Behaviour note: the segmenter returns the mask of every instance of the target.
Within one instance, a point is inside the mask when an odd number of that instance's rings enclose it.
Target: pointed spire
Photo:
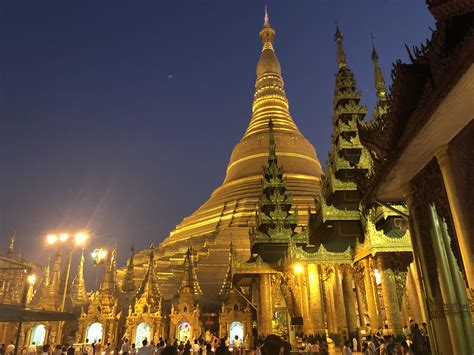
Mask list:
[[[265,10],[264,23],[264,27],[271,27],[270,25],[268,13],[268,8],[266,4],[265,6]]]
[[[150,247],[150,252],[147,273],[146,271],[145,277],[139,288],[137,292],[135,304],[136,308],[138,306],[143,309],[144,304],[148,306],[150,312],[155,313],[161,309],[161,301],[162,297],[161,292],[159,288],[154,261],[154,253],[153,251],[154,247]]]
[[[51,259],[52,258],[48,257],[48,260],[43,272],[43,276],[34,294],[30,304],[34,306],[38,305],[43,298],[47,293],[48,287],[50,280],[50,267]]]
[[[186,253],[184,263],[184,272],[181,287],[179,293],[186,292],[194,294],[195,296],[199,296],[204,295],[200,287],[197,277],[194,265],[193,256],[193,251],[192,247],[189,247]]]
[[[375,85],[377,96],[378,98],[383,100],[386,99],[386,92],[385,83],[382,72],[379,62],[379,57],[374,44],[374,37],[372,34],[372,53],[371,58],[373,62],[374,66],[374,71]]]
[[[336,24],[336,30],[334,38],[337,44],[337,58],[338,68],[341,69],[346,67],[347,66],[345,52],[344,53],[343,42],[343,36],[338,26],[337,21]]]
[[[130,257],[127,264],[127,269],[124,278],[122,289],[125,292],[133,292],[135,289],[134,276],[134,255],[135,253],[133,245],[132,246],[130,252]]]
[[[106,294],[111,294],[115,293],[116,287],[116,250],[114,249],[108,259],[108,261],[105,267],[105,271],[103,280],[100,286],[101,293]]]
[[[82,252],[78,267],[77,273],[71,285],[71,289],[70,294],[73,305],[82,305],[88,303],[87,291],[86,289],[84,275],[84,249],[82,249]]]
[[[14,252],[14,248],[16,236],[15,232],[11,237],[9,245],[8,250],[7,249],[8,254],[13,254]]]

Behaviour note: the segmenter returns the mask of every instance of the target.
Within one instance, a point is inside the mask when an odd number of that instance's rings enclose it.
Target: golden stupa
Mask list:
[[[261,181],[263,166],[267,163],[269,148],[269,119],[273,121],[278,158],[284,170],[289,192],[293,197],[293,206],[299,209],[300,223],[306,224],[308,215],[308,207],[314,206],[314,199],[319,193],[321,166],[314,147],[301,133],[290,115],[288,100],[285,93],[280,64],[276,56],[273,44],[276,33],[270,25],[266,12],[264,25],[259,34],[263,45],[256,71],[257,76],[250,123],[243,137],[233,150],[223,184],[213,191],[209,199],[191,215],[183,219],[170,234],[155,250],[160,285],[165,299],[170,299],[175,293],[180,283],[185,255],[190,245],[193,249],[198,278],[205,296],[217,295],[221,284],[225,276],[228,259],[229,244],[232,242],[237,252],[244,258],[249,255],[249,226],[254,224],[256,207],[261,193]],[[148,254],[139,253],[134,259],[139,271],[140,266],[146,265]]]

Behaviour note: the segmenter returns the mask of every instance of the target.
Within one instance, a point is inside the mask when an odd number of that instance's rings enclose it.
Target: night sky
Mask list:
[[[256,67],[261,48],[258,32],[262,26],[265,1],[247,0],[191,1],[15,1],[0,2],[0,248],[5,249],[11,234],[15,232],[21,254],[44,264],[48,250],[43,239],[49,231],[87,228],[93,234],[88,249],[102,246],[118,248],[122,264],[132,244],[139,250],[162,241],[179,221],[199,207],[222,181],[232,148],[241,138],[250,118]],[[370,111],[374,104],[373,68],[370,60],[372,31],[386,80],[390,82],[391,63],[398,58],[406,60],[405,43],[415,46],[428,37],[434,22],[423,1],[359,1],[288,0],[268,1],[270,21],[277,32],[275,47],[281,63],[292,115],[303,134],[313,143],[323,164],[327,157],[331,128],[332,98],[336,68],[334,35],[336,18],[343,33],[347,60],[356,77]]]

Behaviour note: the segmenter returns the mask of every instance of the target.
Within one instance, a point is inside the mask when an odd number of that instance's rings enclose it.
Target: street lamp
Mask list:
[[[88,239],[88,235],[85,231],[81,231],[76,233],[74,237],[71,245],[71,239],[69,234],[64,232],[58,235],[54,234],[49,234],[46,238],[46,242],[50,245],[54,245],[58,243],[66,244],[67,242],[69,245],[69,251],[68,255],[65,281],[60,311],[64,312],[67,291],[68,287],[72,256],[74,246],[83,246]],[[58,326],[57,339],[61,342],[62,322],[61,320]],[[58,249],[61,247],[58,245]]]
[[[97,289],[98,285],[98,281],[99,271],[98,266],[104,262],[108,252],[106,249],[101,248],[97,248],[90,254],[93,259],[94,268],[96,269],[95,289]]]

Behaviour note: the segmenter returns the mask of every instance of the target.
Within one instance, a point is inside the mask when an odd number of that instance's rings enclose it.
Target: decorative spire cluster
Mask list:
[[[14,233],[10,240],[9,246],[7,252],[9,254],[13,254],[14,252],[14,248],[16,236]]]
[[[372,35],[372,53],[371,58],[374,65],[374,82],[376,91],[377,99],[376,105],[373,114],[372,120],[375,120],[383,116],[387,113],[388,109],[387,95],[386,92],[385,82],[379,62],[379,57],[374,44],[374,39]]]
[[[116,250],[114,249],[111,254],[105,267],[105,272],[104,276],[103,281],[100,286],[100,294],[103,295],[107,294],[111,295],[115,294],[117,282],[116,261]]]
[[[30,304],[33,306],[38,306],[40,303],[44,298],[47,293],[50,280],[50,269],[51,259],[52,258],[48,257],[48,260],[43,272],[43,276],[34,294]]]

